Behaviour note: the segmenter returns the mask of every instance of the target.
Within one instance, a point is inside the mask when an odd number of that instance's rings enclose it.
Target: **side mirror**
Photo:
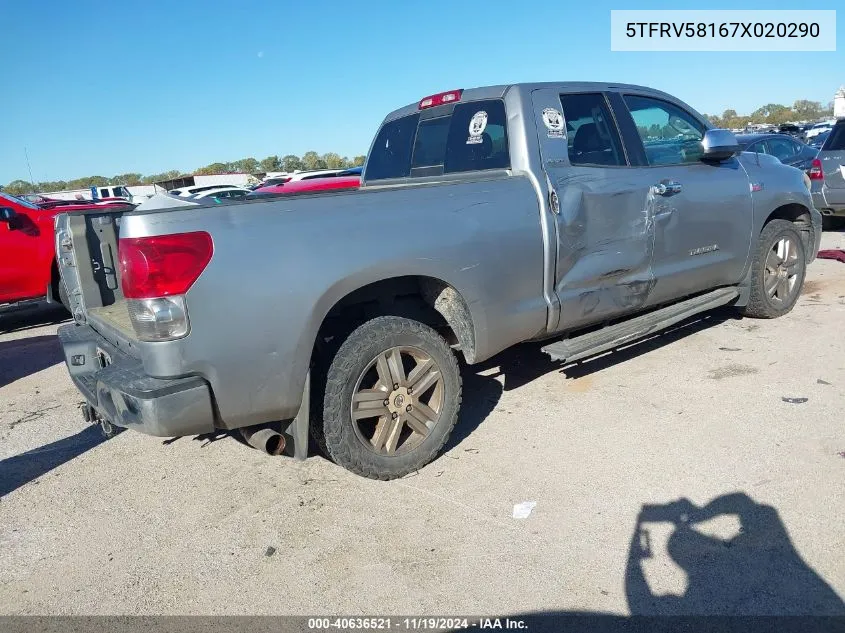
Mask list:
[[[732,157],[741,151],[740,145],[732,132],[724,129],[710,129],[705,132],[702,142],[703,152],[701,158],[702,161],[713,162],[719,162],[724,161]]]

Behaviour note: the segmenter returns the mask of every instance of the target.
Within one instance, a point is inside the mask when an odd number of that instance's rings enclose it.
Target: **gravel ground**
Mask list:
[[[845,613],[845,427],[842,410],[845,399],[845,264],[820,260],[811,266],[803,297],[791,315],[774,321],[754,321],[723,311],[628,348],[568,368],[550,363],[535,345],[522,346],[465,372],[465,410],[447,453],[415,475],[389,483],[359,479],[318,456],[301,463],[264,456],[229,437],[167,440],[126,432],[107,442],[83,422],[77,407],[81,400],[67,375],[55,334],[60,313],[43,311],[0,317],[0,612],[7,614],[514,614],[530,612],[681,613]],[[825,233],[823,248],[845,248],[845,233]],[[514,504],[536,502],[527,519],[514,519]]]

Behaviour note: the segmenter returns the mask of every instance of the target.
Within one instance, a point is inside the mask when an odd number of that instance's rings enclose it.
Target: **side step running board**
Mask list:
[[[728,304],[740,295],[737,287],[719,289],[660,309],[587,334],[554,342],[543,347],[542,351],[550,355],[552,360],[571,362],[616,348],[678,323],[696,314]]]

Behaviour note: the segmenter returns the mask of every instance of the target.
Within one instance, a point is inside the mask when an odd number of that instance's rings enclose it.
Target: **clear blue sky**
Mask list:
[[[27,146],[35,180],[67,179],[97,174],[107,176],[128,172],[156,173],[171,169],[191,170],[217,160],[334,151],[347,156],[364,154],[380,121],[388,111],[440,90],[519,81],[587,80],[641,83],[673,93],[705,113],[720,113],[729,106],[744,114],[766,103],[790,104],[801,97],[828,103],[845,79],[845,11],[840,11],[836,53],[656,53],[610,52],[610,8],[661,9],[800,9],[796,2],[682,2],[542,2],[426,0],[420,2],[311,0],[235,2],[185,0],[126,2],[0,0],[0,63],[4,84],[0,106],[0,183],[29,178],[23,151]],[[841,2],[820,0],[802,5],[814,9],[835,9]]]

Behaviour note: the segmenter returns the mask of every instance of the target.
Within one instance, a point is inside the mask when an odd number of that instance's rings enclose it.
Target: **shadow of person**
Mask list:
[[[845,604],[828,583],[805,562],[795,548],[776,510],[770,506],[759,504],[744,493],[722,495],[701,508],[684,499],[665,505],[646,505],[642,507],[630,545],[625,582],[627,600],[631,615],[845,615]],[[674,530],[667,540],[666,550],[673,561],[687,574],[687,590],[681,595],[656,595],[649,585],[643,563],[659,554],[653,546],[648,523],[671,523]],[[732,517],[739,521],[739,532],[727,539],[702,532],[702,524],[718,517]]]

